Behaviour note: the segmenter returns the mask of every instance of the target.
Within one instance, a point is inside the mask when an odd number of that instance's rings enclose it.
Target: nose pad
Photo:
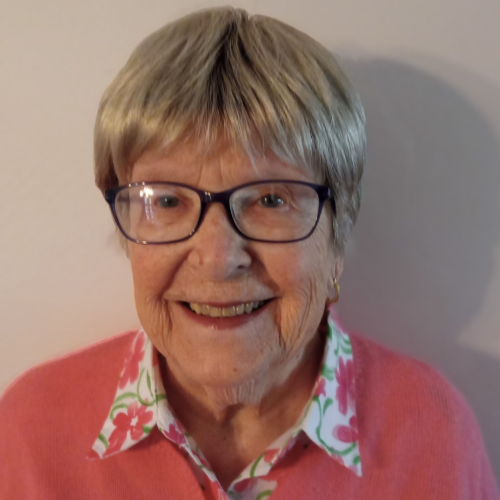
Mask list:
[[[198,273],[204,274],[207,279],[221,281],[235,277],[251,265],[251,257],[245,248],[247,242],[242,236],[238,234],[229,218],[225,208],[221,203],[211,203],[207,208],[197,232],[191,239],[193,247],[189,255],[188,260]]]
[[[216,216],[221,218],[221,220],[223,219],[227,222],[228,226],[234,230],[232,215],[230,212],[230,208],[220,201],[209,201],[200,224],[204,224],[204,222],[209,216],[209,214],[213,214],[213,212],[216,212]]]

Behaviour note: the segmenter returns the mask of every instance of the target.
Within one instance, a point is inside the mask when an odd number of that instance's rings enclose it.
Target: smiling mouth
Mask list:
[[[249,314],[258,310],[270,302],[271,299],[268,300],[247,302],[225,307],[216,307],[206,304],[181,302],[183,305],[195,313],[202,316],[206,316],[214,318],[227,318]]]

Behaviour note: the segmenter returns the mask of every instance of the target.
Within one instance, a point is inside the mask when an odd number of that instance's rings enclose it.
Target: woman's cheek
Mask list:
[[[163,295],[168,284],[168,270],[165,265],[168,260],[159,258],[156,252],[149,248],[135,246],[138,248],[131,248],[129,252],[133,278],[135,299],[138,315],[142,325],[153,339],[154,342],[157,346],[165,343],[170,323],[170,317],[167,303],[163,299]]]
[[[161,247],[155,248],[134,245],[137,247],[130,251],[130,262],[131,262],[134,285],[137,289],[137,292],[145,296],[148,300],[152,300],[154,296],[160,301],[172,278],[172,265],[173,259],[164,254]]]
[[[304,337],[310,335],[320,321],[324,311],[324,305],[326,301],[328,274],[332,266],[325,243],[320,240],[312,240],[303,254],[297,257],[294,265],[289,267],[294,271],[287,273],[293,278],[293,282],[288,283],[289,298],[284,305],[284,319],[286,334],[288,342],[301,344],[306,341]]]

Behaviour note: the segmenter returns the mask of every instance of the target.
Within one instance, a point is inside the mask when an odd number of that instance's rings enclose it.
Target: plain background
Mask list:
[[[344,326],[390,347],[433,364],[462,391],[479,419],[495,474],[500,478],[500,37],[500,3],[496,0],[298,0],[234,1],[233,6],[276,17],[308,33],[339,55],[364,102],[368,119],[369,147],[360,217],[348,247],[339,312]],[[28,367],[137,326],[128,261],[118,245],[108,208],[92,182],[92,127],[100,96],[138,42],[161,25],[193,10],[218,4],[206,1],[110,0],[65,1],[61,0],[20,0],[2,4],[0,19],[0,242],[0,392]]]

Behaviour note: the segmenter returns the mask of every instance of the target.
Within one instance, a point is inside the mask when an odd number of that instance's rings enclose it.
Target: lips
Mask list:
[[[193,321],[204,327],[208,327],[218,330],[222,330],[239,328],[245,324],[258,318],[262,312],[267,310],[274,299],[267,299],[269,300],[245,302],[229,304],[214,303],[208,304],[179,302],[182,311]],[[190,306],[200,306],[200,312],[198,313]],[[239,314],[242,305],[245,311]],[[201,311],[202,306],[205,314]],[[252,308],[250,311],[250,303]],[[256,303],[256,308],[253,307]]]
[[[251,313],[256,310],[265,305],[265,301],[251,301],[249,302],[244,302],[237,304],[221,307],[213,306],[209,304],[191,303],[188,304],[189,308],[197,314],[205,316],[216,317],[222,317],[222,318],[238,316]]]

